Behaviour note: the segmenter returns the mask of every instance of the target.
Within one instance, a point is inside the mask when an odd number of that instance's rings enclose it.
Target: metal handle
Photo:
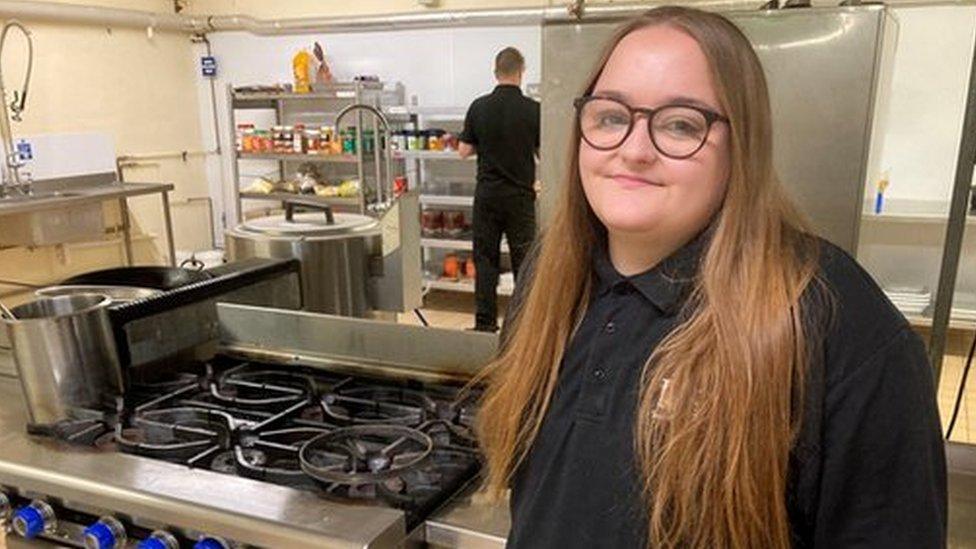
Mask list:
[[[202,271],[206,265],[201,261],[195,257],[195,255],[191,254],[191,257],[181,262],[179,265],[180,268],[187,268],[187,264],[188,265],[198,272]]]
[[[299,199],[292,199],[285,202],[285,220],[288,222],[293,222],[294,212],[296,208],[302,208],[321,211],[325,214],[327,224],[334,224],[334,214],[331,206],[312,201],[308,201]]]

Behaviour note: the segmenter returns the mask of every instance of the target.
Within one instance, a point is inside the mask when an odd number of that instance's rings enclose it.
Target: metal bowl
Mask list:
[[[104,295],[110,298],[112,305],[122,304],[158,295],[160,291],[155,289],[130,286],[88,285],[61,285],[46,287],[38,290],[34,293],[39,297],[51,297],[93,293]]]

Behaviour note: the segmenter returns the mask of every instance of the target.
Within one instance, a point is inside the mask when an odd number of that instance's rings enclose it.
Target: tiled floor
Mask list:
[[[944,428],[948,427],[949,420],[959,390],[959,386],[966,358],[965,356],[947,355],[944,360],[942,374],[938,394],[938,400]],[[951,440],[958,442],[976,444],[976,372],[970,371],[968,378],[966,390],[960,406],[958,417],[953,431]]]
[[[467,293],[440,291],[430,291],[425,300],[425,306],[420,310],[430,326],[440,328],[463,330],[474,326],[474,317],[475,303],[473,294]],[[421,325],[420,320],[412,313],[398,315],[399,322],[408,324]],[[501,325],[509,299],[504,296],[499,296],[498,304],[499,312],[499,325]]]

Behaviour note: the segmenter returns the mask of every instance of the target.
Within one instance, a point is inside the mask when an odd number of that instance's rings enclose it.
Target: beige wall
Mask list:
[[[195,51],[186,34],[156,32],[150,39],[144,30],[30,22],[24,20],[34,35],[34,68],[27,108],[22,122],[13,124],[14,135],[85,131],[104,132],[112,135],[119,155],[210,149],[214,144],[202,142],[196,80],[199,76]],[[160,181],[173,183],[177,189],[171,195],[178,248],[197,249],[210,247],[207,204],[198,198],[209,196],[203,156],[191,156],[185,163],[180,159],[153,160],[150,164],[124,170],[124,177],[132,181]],[[31,250],[17,249],[0,250],[0,279],[40,282],[54,281],[68,274],[121,263],[121,244],[117,238],[107,237],[104,241]],[[161,263],[164,248],[161,207],[158,196],[132,199],[131,206],[137,226],[151,237],[136,239],[138,261]],[[3,61],[7,86],[19,85],[25,54],[22,38],[12,34],[9,38]],[[61,2],[161,12],[173,10],[171,0],[78,0]],[[105,208],[109,221],[118,220],[112,208]],[[0,297],[12,287],[0,285]]]

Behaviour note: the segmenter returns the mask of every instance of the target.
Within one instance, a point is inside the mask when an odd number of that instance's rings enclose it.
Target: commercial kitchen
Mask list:
[[[478,490],[483,463],[474,426],[481,386],[469,383],[497,353],[499,334],[474,331],[474,270],[471,224],[477,158],[457,153],[468,105],[495,86],[491,63],[500,49],[515,46],[525,57],[522,92],[541,104],[537,215],[543,231],[563,180],[574,98],[616,26],[656,4],[571,0],[385,0],[380,2],[208,0],[0,0],[0,135],[5,149],[0,209],[0,547],[281,548],[503,548],[510,527],[509,507]],[[976,548],[976,383],[970,374],[976,330],[976,159],[976,2],[966,1],[691,0],[683,4],[723,13],[745,32],[765,67],[770,87],[778,174],[820,235],[856,257],[927,344],[943,426],[949,474],[948,547]],[[501,320],[515,285],[505,241],[498,290]]]

